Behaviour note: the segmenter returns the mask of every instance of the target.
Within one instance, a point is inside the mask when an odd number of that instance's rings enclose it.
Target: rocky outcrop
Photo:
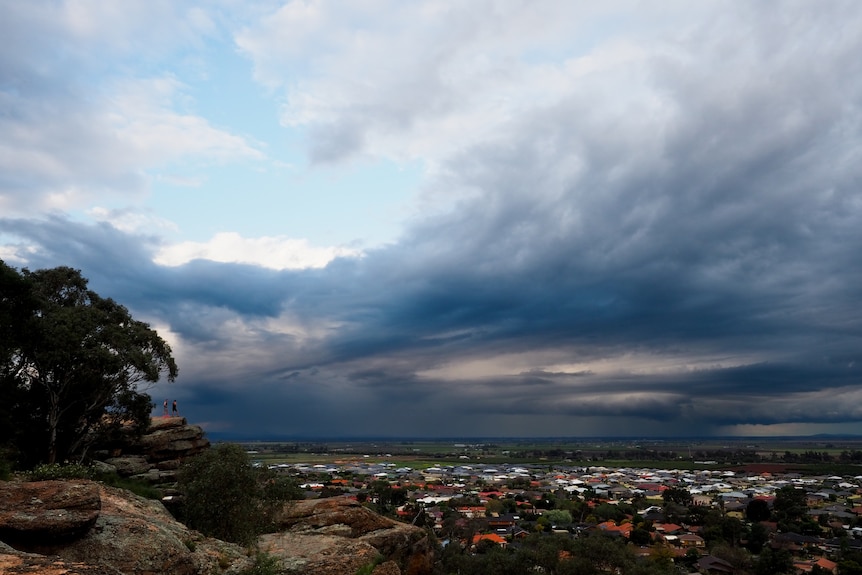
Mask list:
[[[29,483],[0,483],[0,538],[26,544],[37,542],[63,542],[82,536],[93,526],[99,516],[101,505],[101,500],[97,484],[88,482],[41,481]]]
[[[337,497],[333,498],[300,501],[287,505],[278,519],[282,532],[262,536],[260,540],[261,549],[281,559],[283,568],[289,573],[313,575],[332,575],[351,573],[382,558],[386,561],[378,567],[380,573],[402,573],[408,565],[427,565],[429,569],[433,561],[432,546],[425,531],[417,527],[397,522],[374,513],[350,498]]]
[[[21,516],[0,515],[0,533],[6,533],[1,539],[9,545],[0,547],[0,573],[35,573],[152,575],[166,573],[181,575],[216,575],[236,573],[252,563],[242,547],[203,536],[187,528],[172,517],[160,502],[141,498],[127,491],[85,481],[51,482],[27,483],[11,482],[0,485],[11,501],[30,501],[26,513],[36,517],[49,515],[57,509],[54,501],[76,501],[80,492],[96,493],[98,504],[97,515],[90,528],[75,538],[62,540],[33,537],[32,532],[21,528]],[[42,507],[37,501],[50,501]]]
[[[114,568],[98,565],[91,565],[66,561],[60,558],[22,552],[0,542],[0,573],[7,575],[124,575]]]
[[[33,482],[0,482],[0,573],[12,575],[32,574],[57,575],[235,575],[253,563],[245,548],[204,536],[176,521],[159,501],[144,499],[124,490],[85,480]],[[374,563],[373,575],[427,575],[431,570],[433,555],[431,543],[422,529],[382,517],[346,497],[295,502],[286,505],[277,521],[284,531],[261,536],[259,549],[276,556],[285,574],[322,575],[351,575]]]
[[[102,462],[122,476],[143,479],[155,484],[172,482],[175,478],[175,473],[184,459],[195,455],[209,448],[210,443],[200,426],[188,424],[186,418],[165,416],[152,419],[146,432],[141,436],[136,438],[131,434],[131,430],[101,449],[96,450],[96,454]]]

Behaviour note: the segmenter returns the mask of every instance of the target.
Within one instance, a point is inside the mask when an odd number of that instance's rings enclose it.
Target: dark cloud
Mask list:
[[[580,77],[586,87],[526,107],[492,134],[460,144],[437,165],[427,193],[464,193],[447,211],[416,218],[399,241],[356,258],[336,259],[323,269],[282,271],[200,260],[169,268],[151,263],[159,238],[126,234],[106,225],[86,226],[64,218],[0,219],[0,231],[37,247],[26,256],[30,267],[69,265],[81,268],[95,289],[168,328],[176,339],[182,374],[174,389],[195,416],[226,432],[269,435],[556,435],[707,434],[753,425],[859,423],[862,419],[862,391],[857,391],[862,363],[862,258],[862,132],[862,25],[853,4],[840,4],[849,16],[818,8],[798,22],[780,10],[746,9],[677,38],[683,48],[651,51],[629,68]],[[344,158],[363,149],[365,129],[347,121],[317,127],[312,154],[320,162]]]

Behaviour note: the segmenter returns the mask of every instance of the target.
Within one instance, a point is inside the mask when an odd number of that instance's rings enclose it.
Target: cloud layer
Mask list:
[[[171,339],[182,373],[174,387],[155,391],[179,397],[194,417],[223,432],[247,435],[696,435],[772,429],[853,431],[861,420],[862,198],[862,11],[853,3],[786,2],[767,8],[738,3],[671,3],[661,19],[628,1],[592,8],[564,3],[369,3],[347,11],[323,1],[255,5],[232,30],[205,7],[178,14],[172,2],[146,10],[139,23],[158,17],[171,23],[156,59],[227,37],[248,60],[250,73],[281,107],[277,123],[301,137],[311,166],[371,161],[422,162],[425,176],[401,238],[372,249],[316,248],[291,237],[229,237],[230,221],[208,242],[166,242],[157,227],[81,222],[65,213],[69,206],[87,207],[106,194],[146,197],[148,171],[170,162],[265,162],[264,146],[181,109],[182,79],[155,75],[111,80],[108,92],[59,75],[55,53],[19,34],[6,37],[0,69],[5,114],[1,115],[0,239],[6,238],[1,257],[19,266],[79,266],[97,291],[121,301]],[[123,62],[135,31],[104,35],[97,20],[69,16],[71,1],[66,12],[9,4],[17,28],[60,32],[53,46],[69,51],[80,70],[98,66],[90,51],[107,46]]]

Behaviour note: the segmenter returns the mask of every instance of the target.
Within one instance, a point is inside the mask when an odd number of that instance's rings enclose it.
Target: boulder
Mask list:
[[[148,432],[156,431],[164,429],[187,425],[187,420],[185,417],[173,416],[161,416],[159,417],[151,418],[150,425],[148,429]]]
[[[350,537],[356,537],[396,525],[404,525],[375,513],[354,500],[344,497],[335,497],[331,498],[303,500],[292,502],[284,506],[276,521],[280,529],[291,530],[295,532],[316,531],[333,526],[345,528]]]
[[[401,571],[398,564],[393,561],[387,561],[376,566],[373,570],[371,575],[401,575]]]
[[[5,490],[0,496],[0,500],[13,502],[12,507],[22,505],[42,494],[50,501],[67,501],[75,499],[71,496],[80,492],[80,484],[87,485],[89,495],[95,494],[100,510],[86,533],[76,533],[77,538],[3,537],[4,541],[14,548],[0,547],[0,573],[23,573],[109,575],[152,575],[166,573],[181,575],[231,575],[250,566],[252,562],[243,547],[205,537],[176,521],[159,501],[144,499],[127,491],[90,482],[56,481],[52,482],[0,484]],[[31,487],[46,483],[55,484],[38,492]],[[50,493],[60,494],[47,498]]]
[[[136,442],[132,448],[143,452],[151,462],[181,459],[201,452],[210,446],[209,440],[205,438],[203,430],[200,426],[188,424],[184,418],[170,417],[152,419],[148,431]]]
[[[42,555],[22,552],[12,548],[0,542],[0,573],[7,575],[124,575],[118,571],[110,567],[66,561],[57,557],[49,557]]]
[[[136,455],[124,455],[126,456],[114,457],[103,462],[115,468],[118,474],[125,477],[142,474],[148,472],[153,466],[144,456]]]
[[[260,549],[278,558],[281,564],[281,568],[290,574],[303,575],[339,575],[355,573],[361,568],[375,561],[379,554],[373,546],[367,543],[335,535],[305,535],[290,533],[263,534],[260,539]]]
[[[210,443],[200,426],[188,424],[185,418],[177,417],[158,417],[152,419],[146,432],[141,436],[135,436],[130,428],[123,431],[107,445],[98,447],[91,452],[101,460],[100,465],[108,466],[107,469],[115,469],[118,474],[124,477],[134,477],[156,484],[176,481],[174,472],[178,469],[184,459],[199,454],[210,447]]]
[[[87,480],[72,481],[0,482],[0,540],[25,544],[36,541],[67,541],[83,535],[93,526],[100,514],[101,503],[98,484]]]
[[[352,573],[382,556],[387,564],[384,573],[401,573],[407,565],[433,565],[432,546],[424,530],[380,516],[350,498],[336,497],[323,499],[297,501],[286,505],[276,520],[283,532],[263,535],[260,540],[261,548],[281,560],[283,568],[290,573],[313,575],[332,575],[338,573]]]

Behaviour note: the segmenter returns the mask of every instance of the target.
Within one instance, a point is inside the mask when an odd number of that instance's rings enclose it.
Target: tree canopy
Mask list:
[[[84,456],[88,447],[122,425],[131,424],[138,429],[144,429],[149,420],[152,398],[145,392],[146,384],[156,382],[163,376],[174,382],[178,369],[169,346],[148,324],[134,319],[126,308],[109,298],[103,298],[88,288],[88,282],[79,271],[68,267],[18,272],[0,260],[0,402],[4,423],[0,430],[0,443],[12,448],[21,463],[29,465],[43,461],[50,463]]]
[[[178,487],[184,496],[180,515],[189,526],[213,537],[241,544],[251,544],[259,534],[274,529],[271,522],[286,501],[302,498],[302,492],[291,479],[277,476],[270,470],[264,467],[252,467],[245,450],[235,444],[219,444],[213,448],[183,463],[178,474]]]

